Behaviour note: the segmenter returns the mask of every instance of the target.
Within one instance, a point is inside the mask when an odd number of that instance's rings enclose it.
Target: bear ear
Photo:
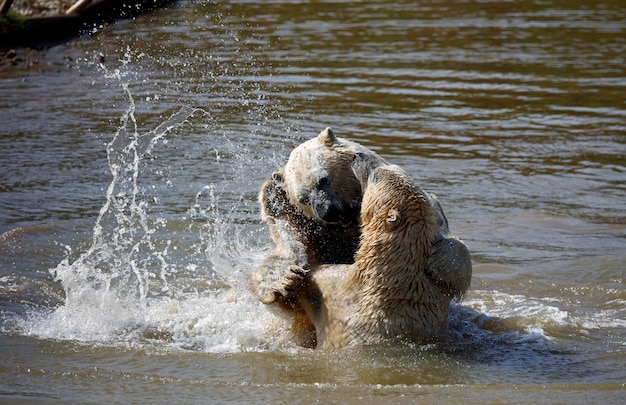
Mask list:
[[[328,127],[320,133],[317,138],[319,143],[328,147],[330,147],[337,143],[337,139],[333,131],[330,127]]]
[[[378,168],[374,168],[371,172],[368,177],[368,183],[376,184],[377,183],[383,178],[383,171]]]
[[[388,212],[386,220],[387,224],[392,225],[397,222],[401,220],[401,215],[399,211],[395,209],[392,209],[388,211]]]

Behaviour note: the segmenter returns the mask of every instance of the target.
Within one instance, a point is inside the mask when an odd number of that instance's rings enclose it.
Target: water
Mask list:
[[[241,402],[404,403],[424,402],[467,403],[622,403],[626,378],[626,293],[624,289],[626,254],[626,63],[626,9],[617,1],[523,1],[513,2],[251,2],[183,2],[157,12],[122,22],[40,54],[37,67],[0,70],[0,167],[0,401],[15,403],[237,403]],[[287,320],[249,295],[242,282],[272,248],[268,232],[260,220],[256,195],[262,181],[285,162],[289,151],[330,124],[337,133],[368,146],[404,168],[441,199],[453,230],[467,242],[474,260],[474,279],[466,301],[451,309],[449,337],[439,345],[359,348],[326,353],[296,347],[285,332]]]

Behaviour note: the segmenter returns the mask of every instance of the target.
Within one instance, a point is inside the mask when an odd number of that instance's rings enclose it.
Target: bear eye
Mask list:
[[[321,178],[320,179],[318,185],[320,188],[329,185],[329,179],[327,177],[323,177]]]

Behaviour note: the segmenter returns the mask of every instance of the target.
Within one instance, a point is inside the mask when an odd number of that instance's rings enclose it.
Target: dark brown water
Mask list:
[[[182,2],[170,8],[119,23],[41,54],[38,68],[0,69],[0,402],[117,403],[417,403],[623,403],[626,378],[626,38],[626,7],[618,1],[522,1],[338,2]],[[406,169],[442,201],[453,231],[466,240],[474,260],[474,279],[467,300],[451,309],[449,337],[442,344],[422,347],[401,346],[349,349],[326,354],[296,347],[285,333],[286,321],[253,298],[242,284],[271,248],[269,234],[261,222],[255,195],[264,178],[285,162],[290,149],[328,127],[375,150]]]

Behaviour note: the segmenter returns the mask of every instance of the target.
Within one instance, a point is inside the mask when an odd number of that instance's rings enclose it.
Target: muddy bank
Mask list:
[[[124,18],[131,18],[142,13],[162,7],[175,2],[171,0],[83,0],[79,1],[57,0],[16,0],[10,7],[7,14],[0,18],[0,51],[3,56],[4,64],[19,62],[16,58],[16,48],[28,48],[42,49],[68,40],[87,33],[96,31],[102,26]]]

